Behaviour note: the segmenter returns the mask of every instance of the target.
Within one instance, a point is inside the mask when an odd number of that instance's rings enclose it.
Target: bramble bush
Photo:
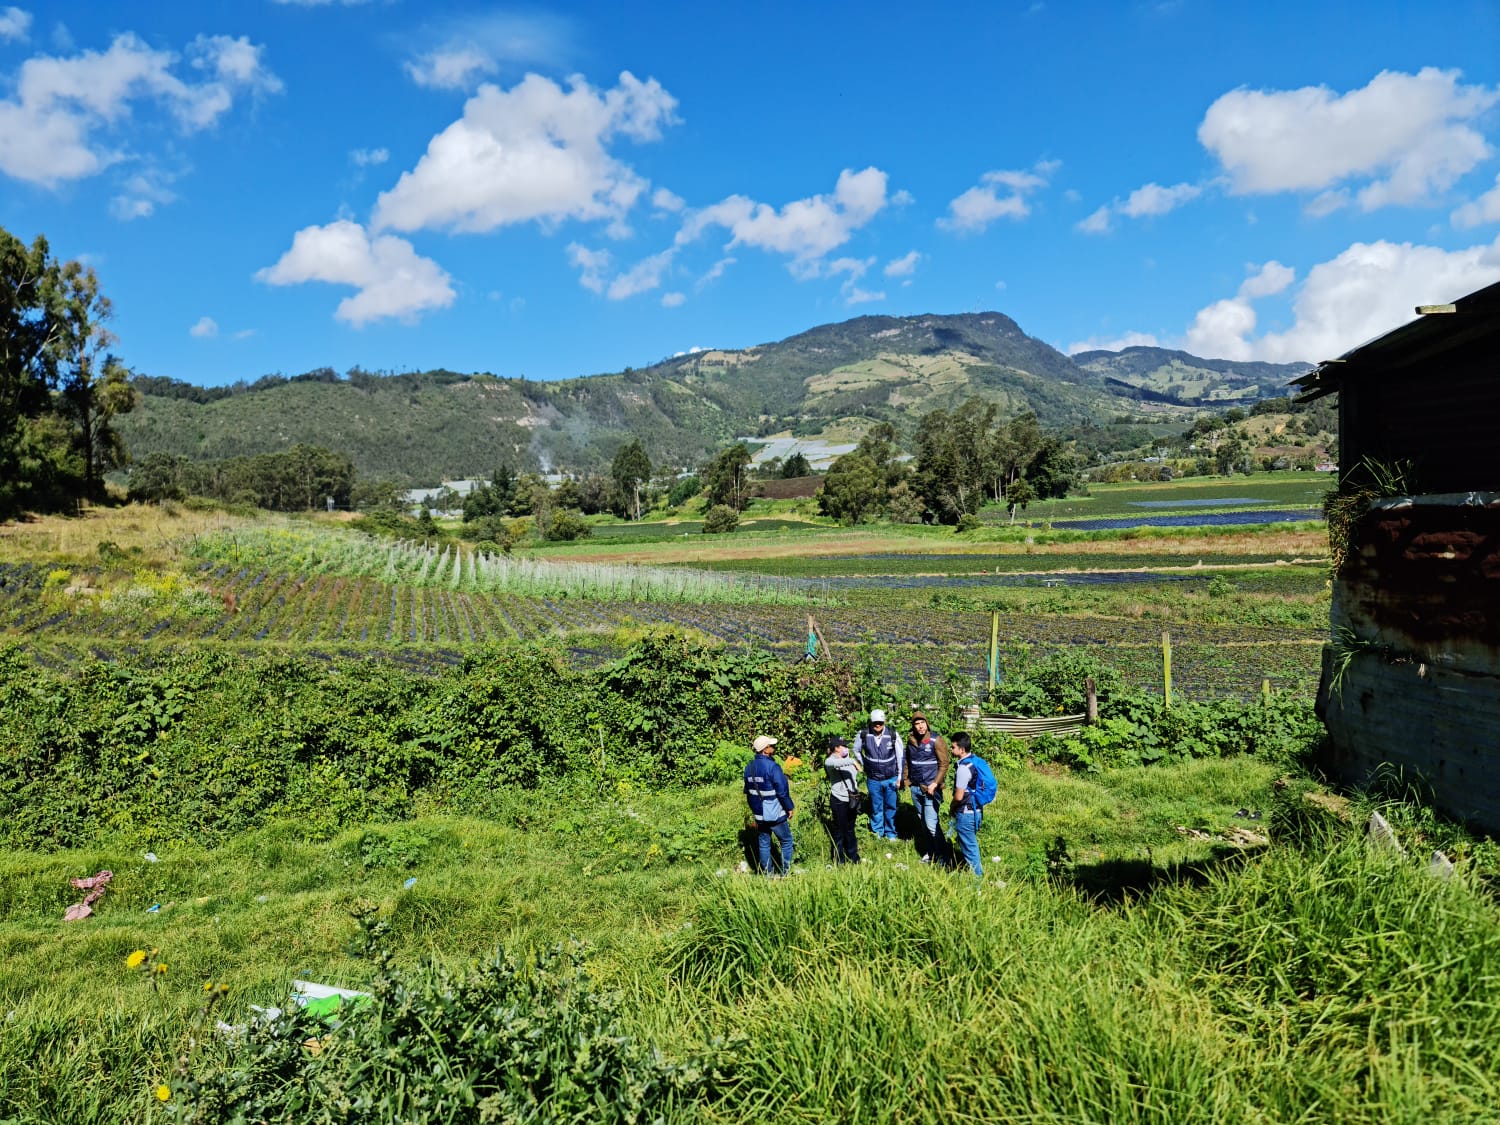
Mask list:
[[[186,1122],[297,1121],[315,1125],[364,1125],[433,1120],[456,1122],[646,1122],[672,1119],[718,1088],[730,1053],[721,1040],[677,1063],[626,1033],[615,999],[592,984],[580,952],[555,949],[520,964],[501,950],[489,963],[459,973],[435,964],[397,970],[381,947],[384,923],[367,925],[367,952],[377,966],[369,1001],[341,1011],[335,1030],[324,1018],[294,1008],[271,1022],[253,1024],[225,1061],[191,1063],[172,1085],[178,1120]]]

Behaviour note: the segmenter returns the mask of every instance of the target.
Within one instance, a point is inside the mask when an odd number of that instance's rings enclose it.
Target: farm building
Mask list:
[[[1500,831],[1500,443],[1500,289],[1498,283],[1445,306],[1422,306],[1420,318],[1324,364],[1299,381],[1308,398],[1339,393],[1341,484],[1328,510],[1334,570],[1330,643],[1325,649],[1318,705],[1331,737],[1325,768],[1338,779],[1360,785],[1388,771],[1393,781],[1418,782],[1442,810],[1486,831]]]

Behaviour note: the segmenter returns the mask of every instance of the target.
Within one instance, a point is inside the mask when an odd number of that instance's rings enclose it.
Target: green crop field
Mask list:
[[[333,520],[276,520],[134,506],[0,530],[0,1121],[1074,1121],[1488,1121],[1500,1097],[1500,1007],[1487,984],[1500,946],[1500,849],[1437,819],[1406,794],[1333,795],[1307,769],[1322,729],[1311,708],[1328,621],[1326,542],[1320,526],[1085,533],[1034,529],[834,528],[777,516],[725,537],[669,524],[600,524],[594,540],[488,556],[450,538],[418,545],[355,535]],[[1099,725],[1030,742],[976,735],[1001,784],[980,832],[985,878],[920,864],[909,802],[891,842],[858,830],[864,865],[832,868],[822,746],[878,704],[903,717],[919,706],[950,732],[969,703],[1032,716],[1081,710],[1084,677],[1099,684]],[[739,776],[757,732],[780,738],[795,800],[796,873],[778,882],[754,876]],[[371,993],[331,1024],[302,1012],[264,1023],[257,1009],[287,1007],[294,979]],[[1093,512],[1129,514],[1136,499],[1211,499],[1200,484],[1095,488]],[[1288,473],[1222,493],[1291,506],[1312,482]],[[76,877],[114,872],[91,918],[65,923]],[[1362,823],[1381,807],[1412,858],[1369,849]],[[999,614],[1000,683],[985,700],[991,614]],[[1173,638],[1173,699],[1163,700],[1162,632]],[[809,614],[830,648],[803,663]],[[1449,880],[1423,870],[1434,849],[1457,864]]]

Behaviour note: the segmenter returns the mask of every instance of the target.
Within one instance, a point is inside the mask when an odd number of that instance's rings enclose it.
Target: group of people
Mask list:
[[[897,840],[896,816],[902,790],[909,790],[916,815],[915,845],[922,863],[954,866],[955,856],[942,827],[941,813],[950,770],[953,788],[947,802],[961,859],[977,878],[984,874],[977,839],[985,803],[994,796],[993,773],[973,752],[969,735],[960,731],[947,740],[933,731],[924,712],[912,712],[910,734],[905,738],[888,723],[884,710],[874,709],[851,743],[844,735],[832,736],[823,768],[830,787],[833,843],[837,863],[861,863],[855,824],[863,802],[858,780],[863,773],[868,793],[869,831],[879,838]],[[744,790],[758,836],[760,870],[767,875],[790,872],[795,848],[790,823],[794,808],[785,773],[775,754],[776,739],[763,734],[754,740],[755,756],[744,769]]]

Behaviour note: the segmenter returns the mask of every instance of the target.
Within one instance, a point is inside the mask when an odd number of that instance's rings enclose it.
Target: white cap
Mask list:
[[[870,723],[886,723],[886,715],[883,710],[878,708],[871,711],[870,718]]]
[[[763,751],[777,744],[777,739],[766,735],[761,735],[756,738],[753,743],[754,750],[758,753]]]

